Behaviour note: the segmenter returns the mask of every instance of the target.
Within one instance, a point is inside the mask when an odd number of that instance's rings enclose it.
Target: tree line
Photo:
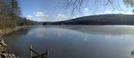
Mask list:
[[[30,20],[29,20],[25,18],[21,17],[21,9],[20,8],[17,0],[0,0],[0,29],[11,28],[15,28],[13,27],[19,26],[30,25]]]
[[[63,21],[51,22],[44,22],[43,25],[134,25],[134,16],[133,15],[129,15],[117,14],[106,14],[104,15],[98,15],[86,16],[73,19]]]

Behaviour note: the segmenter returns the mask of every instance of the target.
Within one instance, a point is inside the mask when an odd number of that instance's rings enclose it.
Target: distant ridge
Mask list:
[[[55,22],[44,22],[43,25],[134,25],[134,15],[119,14],[105,14],[103,15],[98,15],[86,16],[73,19],[63,21]]]

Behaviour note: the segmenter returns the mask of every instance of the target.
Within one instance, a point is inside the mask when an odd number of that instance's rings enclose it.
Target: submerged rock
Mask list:
[[[131,56],[132,54],[134,57],[134,50],[132,50],[131,52]]]

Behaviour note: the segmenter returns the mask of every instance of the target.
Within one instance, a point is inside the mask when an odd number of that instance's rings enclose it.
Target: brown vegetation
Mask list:
[[[13,28],[17,26],[30,25],[30,21],[28,19],[20,17],[21,13],[21,11],[17,0],[0,0],[0,29]]]

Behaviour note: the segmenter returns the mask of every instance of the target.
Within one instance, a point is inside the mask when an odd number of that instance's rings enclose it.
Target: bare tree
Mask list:
[[[0,3],[0,25],[3,26],[7,26],[11,23],[6,20],[9,19],[9,12],[10,6],[8,2],[7,4],[7,0],[1,0]],[[4,24],[7,22],[9,24]]]
[[[0,29],[9,28],[13,28],[19,25],[20,25],[20,23],[25,23],[22,25],[29,25],[29,23],[25,17],[25,19],[21,17],[20,18],[21,12],[18,1],[16,0],[0,0]],[[21,21],[22,22],[20,22],[20,21]]]
[[[86,7],[88,7],[89,11],[89,12],[94,13],[97,11],[99,11],[99,9],[104,9],[105,10],[108,6],[108,8],[112,8],[114,10],[123,10],[120,5],[120,2],[123,1],[126,6],[131,6],[132,8],[134,4],[134,0],[60,0],[58,4],[57,5],[57,6],[62,8],[66,10],[70,10],[71,11],[71,15],[81,14],[84,12],[82,10]],[[133,11],[134,13],[134,10]]]

